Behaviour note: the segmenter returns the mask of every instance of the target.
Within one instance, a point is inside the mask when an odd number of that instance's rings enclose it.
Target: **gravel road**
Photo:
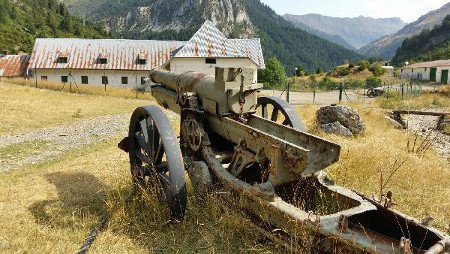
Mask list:
[[[438,152],[440,154],[446,158],[450,161],[450,136],[444,134],[437,130],[436,129],[439,119],[440,118],[435,116],[417,115],[409,115],[407,118],[408,129],[417,133],[431,142],[435,148]]]

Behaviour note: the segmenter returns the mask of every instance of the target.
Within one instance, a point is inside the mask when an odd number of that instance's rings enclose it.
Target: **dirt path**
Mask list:
[[[27,165],[41,163],[51,159],[57,158],[67,151],[74,149],[107,139],[121,132],[125,137],[128,124],[130,118],[130,114],[120,114],[118,115],[112,115],[97,117],[81,121],[74,124],[57,126],[48,128],[44,128],[21,134],[0,136],[0,151],[4,151],[0,155],[0,172],[11,170]]]

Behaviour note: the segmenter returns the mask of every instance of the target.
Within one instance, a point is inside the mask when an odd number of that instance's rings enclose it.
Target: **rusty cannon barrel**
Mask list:
[[[153,83],[157,84],[152,87],[152,93],[160,105],[175,112],[180,113],[180,105],[185,105],[188,95],[196,94],[203,110],[210,114],[223,116],[233,114],[238,114],[255,113],[257,106],[258,91],[262,88],[262,85],[255,82],[255,76],[256,70],[252,69],[232,68],[216,68],[215,79],[204,74],[193,72],[188,72],[181,74],[177,74],[164,70],[152,70],[150,73],[150,78]]]

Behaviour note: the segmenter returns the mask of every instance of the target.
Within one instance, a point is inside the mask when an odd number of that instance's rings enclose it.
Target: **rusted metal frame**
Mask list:
[[[282,140],[302,147],[308,151],[310,155],[308,158],[308,165],[306,169],[302,174],[304,176],[311,175],[318,171],[323,169],[339,160],[340,150],[340,146],[337,144],[305,132],[297,131],[287,126],[281,125],[261,117],[254,115],[248,119],[247,125],[264,133],[271,133],[269,134]]]

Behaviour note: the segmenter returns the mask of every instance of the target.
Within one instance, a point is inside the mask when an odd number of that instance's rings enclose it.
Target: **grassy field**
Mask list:
[[[121,137],[117,136],[105,142],[101,142],[69,152],[57,159],[38,165],[31,165],[6,173],[0,173],[0,253],[74,253],[81,247],[87,234],[106,212],[113,214],[107,228],[92,246],[91,253],[283,253],[287,251],[251,229],[248,223],[223,209],[213,196],[202,200],[190,194],[186,221],[179,223],[167,223],[167,217],[153,195],[139,197],[131,196],[128,156],[116,148]],[[386,175],[396,169],[393,179],[386,184],[385,191],[392,189],[397,210],[422,218],[430,215],[435,218],[434,226],[450,233],[448,227],[450,215],[450,162],[443,159],[432,149],[422,153],[408,152],[408,140],[414,140],[414,134],[394,128],[384,117],[388,110],[380,107],[381,101],[370,104],[351,104],[359,110],[367,126],[366,135],[353,138],[345,138],[323,133],[317,130],[314,119],[317,106],[301,106],[298,110],[311,132],[337,142],[342,146],[341,161],[326,170],[339,184],[370,195],[379,191],[380,171]],[[0,114],[3,134],[81,120],[72,116],[80,107],[83,118],[116,113],[131,112],[137,106],[148,104],[149,101],[55,92],[2,83],[0,87]],[[410,102],[410,105],[433,105],[433,98],[425,96]],[[434,95],[441,100],[448,100],[442,95]],[[18,146],[11,149],[31,149]],[[450,110],[444,103],[440,108]],[[10,152],[0,150],[0,155]],[[50,150],[52,144],[45,144]]]
[[[80,118],[88,118],[103,115],[125,113],[131,113],[135,107],[152,103],[150,100],[138,100],[114,97],[84,94],[78,94],[56,91],[51,91],[44,89],[37,89],[26,86],[20,86],[12,84],[0,82],[0,134],[13,133],[17,133],[33,129],[80,120]]]

